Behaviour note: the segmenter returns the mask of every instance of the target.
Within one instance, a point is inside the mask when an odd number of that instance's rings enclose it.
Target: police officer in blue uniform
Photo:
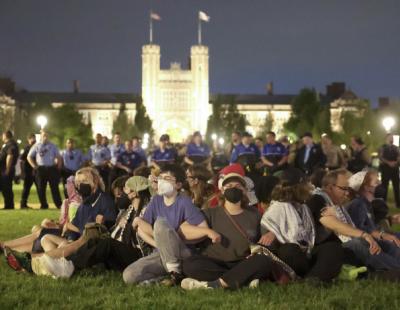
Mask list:
[[[195,133],[194,131],[192,142],[187,145],[186,155],[184,159],[185,163],[190,166],[196,164],[202,164],[206,166],[210,165],[211,157],[211,151],[208,145],[202,141],[202,136],[200,132],[196,131]]]
[[[66,149],[61,152],[61,156],[63,165],[61,172],[62,181],[64,186],[64,193],[67,198],[67,193],[65,187],[66,182],[69,176],[75,175],[75,172],[81,168],[84,162],[84,158],[83,154],[81,150],[75,148],[75,142],[72,138],[68,138],[66,142]]]
[[[29,163],[27,159],[29,152],[32,147],[36,142],[36,138],[34,132],[27,136],[28,144],[24,148],[20,158],[21,176],[23,180],[23,188],[21,196],[20,208],[22,209],[29,208],[28,203],[27,205],[30,190],[34,182],[38,193],[37,184],[34,175],[32,166]]]
[[[161,169],[164,165],[169,164],[175,164],[177,155],[175,149],[171,147],[168,147],[169,141],[169,135],[165,134],[162,134],[159,140],[159,147],[153,151],[151,158],[151,162],[152,166],[158,169]]]
[[[108,183],[111,187],[111,185],[115,179],[122,175],[124,175],[124,170],[120,171],[122,170],[116,166],[117,162],[117,160],[121,154],[125,151],[125,149],[124,145],[121,140],[121,136],[120,132],[116,132],[113,139],[114,143],[111,145],[109,147],[111,155],[109,179]]]
[[[265,166],[264,175],[271,175],[277,171],[285,169],[287,165],[288,155],[288,151],[284,145],[276,141],[276,134],[271,131],[266,134],[266,143],[263,148],[261,160]]]
[[[46,191],[47,183],[49,183],[52,195],[53,201],[56,207],[60,208],[62,203],[58,186],[59,184],[62,161],[58,148],[54,144],[49,141],[48,133],[42,130],[41,135],[41,141],[35,144],[28,153],[28,161],[34,169],[34,171],[38,188],[38,194],[41,206],[41,209],[47,209],[48,205],[46,195]]]
[[[125,140],[125,151],[120,154],[117,160],[116,167],[123,171],[123,175],[133,175],[133,171],[137,168],[145,165],[141,157],[138,153],[133,150],[133,145],[131,140],[127,140],[126,142]]]
[[[242,141],[239,145],[235,146],[232,152],[230,163],[238,163],[242,165],[248,175],[255,173],[256,169],[260,162],[260,158],[261,154],[258,148],[252,141],[252,135],[245,131],[242,135]]]
[[[102,135],[98,133],[95,138],[96,143],[90,147],[88,155],[89,159],[91,163],[98,171],[104,182],[106,189],[108,189],[109,169],[109,165],[111,158],[111,153],[109,148],[102,143],[103,139]]]
[[[19,156],[18,145],[13,138],[13,135],[11,131],[5,131],[2,135],[2,139],[4,143],[1,149],[0,154],[0,191],[2,192],[4,199],[4,209],[14,209],[14,196],[12,188],[13,180],[15,176],[15,166]]]

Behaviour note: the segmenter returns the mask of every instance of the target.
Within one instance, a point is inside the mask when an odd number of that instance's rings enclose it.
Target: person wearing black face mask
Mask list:
[[[229,288],[234,289],[248,284],[255,279],[267,279],[272,275],[272,271],[277,267],[270,258],[264,255],[256,255],[250,256],[250,245],[256,243],[260,236],[260,217],[257,210],[247,207],[248,203],[246,192],[246,183],[241,175],[234,173],[225,174],[222,184],[222,205],[204,210],[205,216],[210,227],[219,238],[211,240],[206,240],[201,255],[191,256],[183,261],[183,272],[187,277],[181,283],[182,288],[188,290],[199,288]],[[187,225],[181,225],[182,232],[186,234]],[[201,233],[199,229],[199,237],[205,237]]]

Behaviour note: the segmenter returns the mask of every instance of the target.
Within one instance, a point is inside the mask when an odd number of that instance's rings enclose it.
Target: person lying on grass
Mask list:
[[[249,207],[245,180],[240,174],[231,173],[224,176],[222,183],[222,199],[218,207],[203,210],[210,228],[205,227],[194,227],[187,223],[182,224],[182,232],[194,239],[206,238],[210,233],[210,229],[214,230],[218,235],[218,241],[206,239],[201,246],[201,254],[183,259],[183,274],[188,277],[182,280],[181,287],[186,290],[199,289],[226,288],[236,289],[252,282],[252,286],[260,280],[274,279],[274,272],[281,267],[266,255],[251,255],[250,247],[259,239],[260,229],[260,216],[257,209]]]
[[[64,200],[61,209],[59,221],[57,222],[51,219],[45,219],[38,225],[33,226],[31,234],[15,239],[3,242],[0,242],[0,249],[2,252],[5,247],[19,252],[38,253],[44,251],[40,243],[42,237],[47,234],[61,235],[63,227],[67,222],[71,222],[75,216],[82,199],[75,189],[74,177],[72,176],[67,179],[66,189],[68,193],[68,198]]]
[[[259,242],[267,246],[272,246],[273,251],[295,271],[298,276],[305,278],[313,278],[324,282],[328,282],[335,278],[340,273],[343,262],[344,252],[339,242],[328,240],[320,240],[314,225],[314,220],[310,210],[305,203],[311,195],[312,186],[303,172],[296,168],[290,168],[283,171],[280,177],[280,183],[272,190],[272,200],[270,206],[263,215],[261,223],[263,229],[267,231],[261,238]]]

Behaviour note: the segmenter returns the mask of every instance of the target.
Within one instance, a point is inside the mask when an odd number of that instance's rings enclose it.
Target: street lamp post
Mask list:
[[[395,119],[393,117],[389,116],[387,117],[386,117],[382,120],[382,124],[386,131],[389,132],[390,132],[393,127],[395,124]]]

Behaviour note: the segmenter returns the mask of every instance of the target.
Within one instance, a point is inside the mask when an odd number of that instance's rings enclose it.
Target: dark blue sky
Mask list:
[[[162,21],[155,24],[155,42],[161,45],[162,66],[166,67],[174,60],[186,65],[191,45],[197,42],[197,13],[200,8],[211,16],[211,22],[203,26],[203,42],[210,47],[210,87],[212,93],[263,93],[267,82],[273,80],[276,93],[296,94],[303,86],[312,86],[321,91],[325,91],[325,85],[333,81],[345,81],[358,95],[375,100],[380,96],[400,97],[400,1],[396,0],[274,0],[166,0],[154,1],[118,0],[0,0],[0,75],[13,77],[19,86],[31,90],[56,91],[72,91],[72,80],[80,79],[81,91],[106,92],[139,92],[141,87],[141,46],[148,41],[148,16],[150,8],[161,15]]]

